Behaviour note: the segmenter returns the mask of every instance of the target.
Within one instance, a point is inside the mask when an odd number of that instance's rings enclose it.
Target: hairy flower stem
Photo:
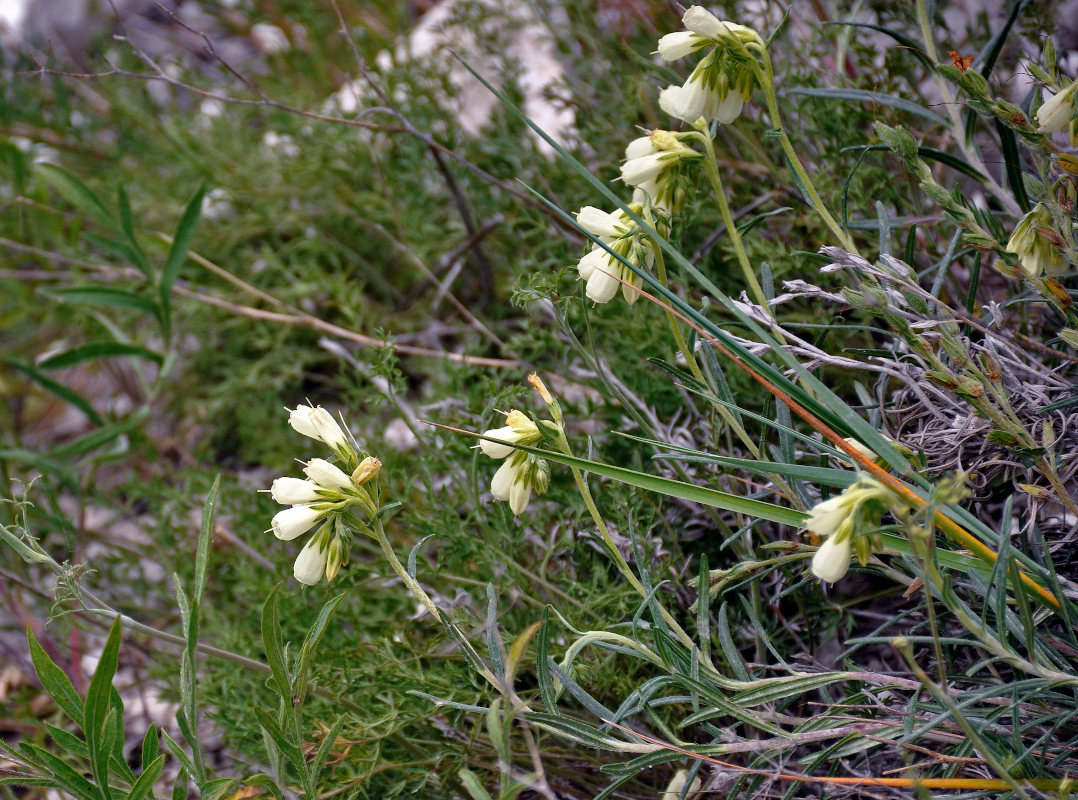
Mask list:
[[[721,403],[711,404],[752,456],[756,461],[770,461],[736,418],[731,410]],[[695,355],[688,346],[678,325],[677,318],[667,305],[663,308],[676,343],[694,377],[704,386],[709,385],[696,360]],[[799,497],[779,474],[769,474],[777,489],[792,502],[800,505]],[[664,287],[670,289],[662,250],[657,245],[654,249],[657,276]],[[679,470],[682,479],[688,481],[688,476]],[[754,556],[750,546],[746,555]],[[754,593],[758,589],[754,586]]]
[[[972,167],[987,178],[987,185],[998,200],[1014,217],[1021,217],[1023,212],[1011,193],[1004,189],[992,175],[977,150],[968,144],[965,125],[962,116],[962,108],[953,95],[950,83],[937,70],[931,70],[942,99],[942,104],[950,118],[955,143],[962,152],[965,159]],[[925,54],[935,65],[941,62],[932,33],[931,22],[925,0],[917,0],[916,4],[918,25],[920,29]]]
[[[894,640],[893,645],[899,650],[910,669],[939,703],[947,708],[956,724],[962,729],[977,752],[996,773],[999,777],[1005,781],[1017,796],[1026,800],[1031,800],[1030,796],[994,754],[993,750],[987,746],[975,728],[966,718],[958,704],[948,695],[944,687],[936,685],[916,661],[911,643],[906,639],[902,638]]]
[[[454,626],[441,613],[433,601],[420,584],[408,571],[400,561],[386,535],[380,519],[375,518],[370,529],[389,564],[407,588],[427,610],[431,616],[452,634]],[[505,691],[504,683],[485,667],[481,658],[463,636],[452,636],[459,646],[467,650],[466,657],[473,667],[498,691]]]
[[[704,161],[707,174],[713,188],[722,218],[727,230],[727,234],[734,248],[740,266],[755,302],[771,314],[771,310],[765,295],[753,269],[739,231],[736,226],[727,200],[719,171],[713,142],[706,128],[698,128],[698,137],[707,152]]]
[[[859,254],[852,239],[833,216],[825,205],[794,148],[792,143],[782,123],[775,90],[773,69],[770,58],[765,48],[759,48],[762,55],[762,67],[757,59],[757,81],[764,93],[768,112],[775,132],[792,171],[808,195],[809,200],[814,209],[842,247],[850,253]]]
[[[669,326],[678,348],[695,379],[706,387],[708,383],[699,366],[694,353],[688,345],[672,311],[667,306],[664,310]],[[670,289],[664,257],[661,248],[656,245],[652,248],[655,255],[655,260],[657,276],[664,288]],[[650,225],[652,220],[648,220]]]
[[[646,598],[648,594],[644,586],[633,572],[618,549],[601,514],[598,509],[585,479],[578,467],[570,466],[578,490],[601,535],[609,555],[620,573],[641,596]],[[664,607],[658,606],[663,618],[674,634],[687,649],[691,650],[696,646],[691,638]],[[566,455],[574,456],[563,430],[559,432],[556,442],[558,449]]]

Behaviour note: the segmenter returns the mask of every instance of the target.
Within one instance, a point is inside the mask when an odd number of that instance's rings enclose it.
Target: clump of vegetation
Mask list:
[[[0,686],[12,723],[0,745],[0,789],[10,798],[55,789],[78,798],[210,797],[689,798],[712,796],[1068,796],[1075,764],[1078,646],[1073,541],[1078,519],[1078,312],[1074,307],[1078,81],[1060,73],[1052,38],[1024,6],[943,56],[935,7],[918,1],[912,21],[882,9],[851,17],[747,19],[740,10],[639,4],[619,20],[543,1],[530,12],[550,21],[567,79],[556,100],[576,108],[578,142],[550,137],[522,112],[516,61],[480,78],[499,101],[481,136],[468,135],[451,109],[461,85],[435,69],[378,59],[405,24],[403,3],[282,5],[275,20],[222,9],[196,59],[149,49],[132,32],[97,74],[5,54],[0,154],[3,343],[0,537],[11,554],[0,590],[14,633]],[[481,61],[520,20],[479,1],[455,6]],[[249,29],[265,52],[234,64],[220,43]],[[344,85],[363,95],[357,113],[323,102]],[[1033,77],[1025,98],[1008,94],[1020,71]]]

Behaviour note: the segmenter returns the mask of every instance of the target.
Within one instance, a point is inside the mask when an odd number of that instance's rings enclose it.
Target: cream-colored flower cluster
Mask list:
[[[662,214],[669,215],[680,205],[684,182],[692,175],[703,156],[686,143],[686,139],[695,134],[681,134],[664,130],[653,130],[629,143],[625,152],[625,161],[621,168],[621,178],[625,184],[634,188],[633,202],[651,206]]]
[[[495,499],[508,502],[514,515],[520,515],[525,510],[533,492],[539,495],[545,493],[549,483],[550,470],[548,462],[540,457],[517,449],[512,445],[537,446],[543,441],[544,436],[535,422],[518,409],[506,413],[506,425],[488,430],[482,435],[489,438],[480,441],[479,447],[484,454],[494,459],[503,459],[503,463],[495,473],[491,482],[491,492]],[[556,424],[551,422],[542,423],[551,427],[547,434],[553,435],[557,429]]]
[[[1053,277],[1061,275],[1069,270],[1070,266],[1064,258],[1061,248],[1064,242],[1061,236],[1055,231],[1051,212],[1043,203],[1039,203],[1018,222],[1006,246],[1006,250],[1017,255],[1019,269],[1029,278],[1037,278],[1043,273]]]
[[[659,105],[669,114],[693,126],[713,120],[728,124],[738,117],[757,82],[758,57],[765,43],[753,29],[720,20],[701,6],[693,6],[682,16],[686,30],[667,34],[659,40],[658,53],[664,60],[675,61],[700,51],[708,51],[682,86],[670,86],[659,94]],[[621,171],[622,182],[635,189],[629,209],[662,237],[669,231],[671,218],[704,155],[689,145],[700,134],[699,130],[683,133],[656,129],[628,143]],[[639,296],[640,272],[652,270],[659,246],[630,215],[621,210],[609,213],[587,205],[576,215],[579,227],[598,239],[576,265],[580,279],[586,281],[586,297],[599,304],[610,302],[621,288],[624,299],[632,305]]]
[[[806,523],[807,530],[825,539],[813,557],[811,568],[814,575],[823,581],[834,582],[842,578],[848,570],[855,551],[861,563],[865,564],[879,545],[875,531],[884,512],[899,505],[891,490],[875,478],[862,474],[857,481],[840,494],[817,504],[810,510]]]
[[[737,119],[757,82],[754,48],[763,48],[764,42],[755,30],[735,23],[720,20],[701,6],[691,6],[682,19],[686,30],[665,35],[658,42],[658,54],[666,61],[675,61],[701,50],[711,48],[682,86],[670,86],[661,92],[659,98],[660,107],[670,115],[687,123],[694,124],[701,118],[727,124]]]
[[[359,509],[369,515],[376,513],[376,506],[366,485],[375,478],[381,467],[381,462],[370,456],[360,459],[352,441],[329,412],[319,406],[301,405],[290,412],[289,423],[297,432],[326,444],[333,450],[338,464],[317,457],[306,462],[303,471],[305,478],[283,477],[274,480],[269,491],[274,501],[290,507],[279,512],[271,520],[271,530],[278,539],[289,541],[320,525],[301,551],[294,564],[294,576],[301,584],[312,585],[318,583],[324,574],[331,581],[347,561],[347,545],[350,541],[350,527],[355,521],[345,521],[344,514]]]
[[[580,279],[586,281],[586,296],[593,301],[602,304],[613,300],[620,287],[624,299],[631,305],[640,297],[634,289],[642,284],[639,275],[619,260],[614,253],[638,269],[651,269],[654,262],[654,244],[642,228],[627,214],[620,210],[609,213],[587,205],[577,213],[577,224],[598,239],[589,252],[579,260],[577,267]],[[638,215],[643,213],[643,206],[631,203],[630,208]]]

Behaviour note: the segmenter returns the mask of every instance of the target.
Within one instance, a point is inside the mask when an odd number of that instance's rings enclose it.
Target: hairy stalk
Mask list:
[[[696,359],[695,354],[688,345],[675,317],[669,308],[664,308],[664,313],[677,346],[688,367],[696,380],[704,386],[709,385]],[[671,290],[666,269],[664,256],[660,247],[653,245],[651,250],[654,252],[657,275],[658,279],[666,289]]]
[[[991,748],[986,745],[975,728],[962,713],[959,707],[943,688],[935,684],[915,660],[912,645],[907,639],[899,638],[892,643],[900,652],[911,670],[939,703],[947,708],[954,720],[966,735],[979,754],[989,765],[1009,786],[1014,793],[1025,800],[1031,800],[1029,795],[1001,762],[996,757]]]
[[[773,67],[767,49],[762,47],[758,49],[762,56],[762,69],[759,60],[755,60],[757,81],[764,93],[768,111],[773,127],[790,167],[808,195],[810,203],[841,246],[849,252],[857,254],[858,252],[852,239],[828,210],[800,159],[782,123],[775,89]]]
[[[766,297],[753,269],[739,231],[737,228],[727,201],[717,163],[717,158],[712,139],[705,129],[698,128],[697,138],[702,142],[706,152],[704,163],[709,180],[712,186],[727,233],[734,248],[741,269],[755,301],[767,311],[772,313]]]
[[[620,573],[642,597],[647,597],[647,592],[644,586],[633,572],[618,549],[601,514],[598,509],[586,481],[578,468],[572,465],[570,469],[579,492],[602,537],[609,555]],[[659,608],[664,620],[681,643],[690,650],[695,646],[692,639],[666,609],[659,604]],[[556,441],[559,450],[570,456],[574,455],[559,423],[559,432]]]
[[[998,183],[983,161],[976,149],[967,144],[966,130],[960,106],[953,95],[950,84],[934,69],[932,75],[942,98],[942,103],[952,124],[956,144],[962,152],[965,159],[972,167],[987,178],[988,185],[996,198],[1006,207],[1008,212],[1016,217],[1021,217],[1024,213],[1011,194]],[[941,63],[932,32],[931,24],[925,0],[916,0],[917,20],[925,53],[934,64]]]

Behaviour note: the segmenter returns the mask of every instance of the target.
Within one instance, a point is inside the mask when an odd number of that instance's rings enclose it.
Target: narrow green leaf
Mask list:
[[[160,731],[161,743],[165,750],[175,758],[181,765],[187,777],[195,773],[195,769],[193,763],[188,755],[179,744],[171,736],[166,730]],[[176,785],[185,785],[181,779]],[[186,793],[182,796],[186,797]]]
[[[316,784],[326,761],[337,738],[342,728],[346,718],[342,715],[336,721],[329,731],[325,735],[310,766],[311,782]]]
[[[549,731],[560,737],[588,747],[617,752],[638,752],[642,750],[659,749],[658,746],[621,740],[599,732],[596,728],[566,717],[533,712],[523,715],[530,725]]]
[[[159,739],[156,725],[152,723],[148,727],[142,742],[140,763],[144,772],[151,762],[157,758],[159,751]]]
[[[286,736],[284,731],[275,719],[263,708],[256,708],[255,712],[263,729],[270,737],[279,751],[299,774],[303,775],[307,766],[299,747]]]
[[[97,788],[75,769],[61,759],[39,746],[25,742],[21,744],[25,750],[33,753],[35,760],[50,774],[51,784],[68,792],[80,800],[100,800],[101,796]]]
[[[497,634],[498,630],[497,609],[497,597],[493,585],[488,582],[486,590],[488,604],[485,625],[485,638],[493,673],[501,677],[506,673],[502,657],[502,644]]]
[[[111,213],[96,195],[79,179],[69,172],[53,164],[43,163],[34,166],[35,171],[66,200],[79,211],[96,219],[111,230],[117,230],[116,222]]]
[[[730,631],[728,613],[728,604],[724,602],[720,607],[718,615],[718,636],[725,660],[739,680],[748,682],[751,678],[746,669],[740,653],[735,645]]]
[[[84,758],[88,758],[88,748],[84,741],[68,731],[46,722],[44,727],[50,736],[60,748],[80,757]]]
[[[152,271],[148,261],[137,239],[135,232],[129,199],[125,188],[121,184],[118,188],[118,204],[120,212],[120,220],[121,230],[127,240],[133,255],[132,261],[148,280],[152,281]]]
[[[481,784],[475,774],[467,768],[463,768],[457,773],[464,787],[473,800],[492,800],[491,796]]]
[[[67,303],[105,308],[127,309],[156,316],[158,312],[157,304],[148,298],[125,289],[101,286],[82,286],[84,287],[52,288],[42,290],[44,294]]]
[[[323,605],[314,623],[308,631],[301,647],[292,687],[292,696],[301,699],[305,696],[307,687],[310,666],[314,652],[327,628],[330,618],[345,597],[343,593],[333,598]]]
[[[791,94],[817,98],[864,103],[888,106],[929,120],[940,125],[946,125],[946,119],[927,108],[902,97],[874,91],[851,89],[821,88],[795,88],[790,90]]]
[[[203,197],[207,189],[203,184],[195,192],[187,204],[175,233],[158,286],[159,296],[165,322],[166,333],[170,328],[171,289],[178,278],[182,267],[187,258],[187,254],[200,216]]]
[[[166,759],[166,754],[161,754],[144,768],[141,774],[132,786],[127,796],[127,800],[141,800],[150,795],[154,785],[161,773]]]
[[[551,672],[549,668],[549,639],[550,633],[549,606],[545,606],[543,611],[542,622],[537,634],[536,667],[536,678],[543,703],[548,713],[555,715],[559,714],[556,695],[551,678]]]
[[[52,660],[41,646],[32,631],[28,627],[27,636],[31,659],[36,673],[44,688],[71,720],[84,728],[84,705],[82,699],[75,690],[69,678]]]
[[[763,501],[750,499],[708,488],[575,457],[556,452],[514,444],[515,448],[579,469],[649,491],[743,514],[753,518],[764,519],[796,527],[803,527],[805,513]],[[476,438],[489,438],[477,434],[465,432]]]
[[[263,607],[261,622],[261,633],[264,647],[278,694],[286,702],[290,704],[291,700],[290,692],[291,686],[284,659],[278,608],[280,583],[271,592]]]
[[[195,565],[195,585],[193,597],[193,603],[196,610],[200,607],[204,591],[210,546],[212,539],[215,508],[220,486],[220,473],[215,478],[210,490],[203,508],[202,521]]]
[[[995,122],[1001,145],[1001,153],[1008,185],[1023,211],[1027,213],[1032,209],[1032,204],[1026,190],[1023,174],[1021,158],[1015,133],[997,118]]]
[[[101,788],[104,800],[109,800],[111,795],[109,790],[108,765],[109,752],[106,731],[113,690],[112,682],[118,663],[118,657],[122,634],[122,627],[119,617],[113,623],[88,689],[85,705],[85,722],[84,729],[90,757],[91,771],[96,781]]]
[[[50,453],[51,458],[62,460],[69,460],[93,451],[106,445],[120,437],[138,428],[147,417],[149,412],[145,409],[141,409],[122,420],[106,425],[63,445],[54,448]]]
[[[94,424],[99,426],[104,424],[103,420],[90,403],[76,391],[54,380],[40,371],[34,366],[28,363],[8,358],[4,363],[22,373],[62,400],[83,412]]]
[[[283,796],[280,789],[275,781],[268,776],[262,774],[248,777],[244,781],[244,785],[263,789],[269,792],[278,800],[283,800]]]
[[[978,53],[969,67],[979,72],[987,79],[988,78],[998,58],[1015,23],[1028,4],[1029,0],[1019,0],[1012,7],[1007,19],[996,30],[992,37]]]
[[[172,795],[172,800],[186,800],[188,787],[190,780],[190,772],[185,768],[181,768],[176,781],[173,786]]]
[[[138,345],[111,341],[101,341],[75,347],[49,357],[38,364],[41,369],[60,369],[72,366],[87,360],[99,358],[127,357],[125,356],[144,358],[153,361],[159,365],[163,362],[163,355]]]

